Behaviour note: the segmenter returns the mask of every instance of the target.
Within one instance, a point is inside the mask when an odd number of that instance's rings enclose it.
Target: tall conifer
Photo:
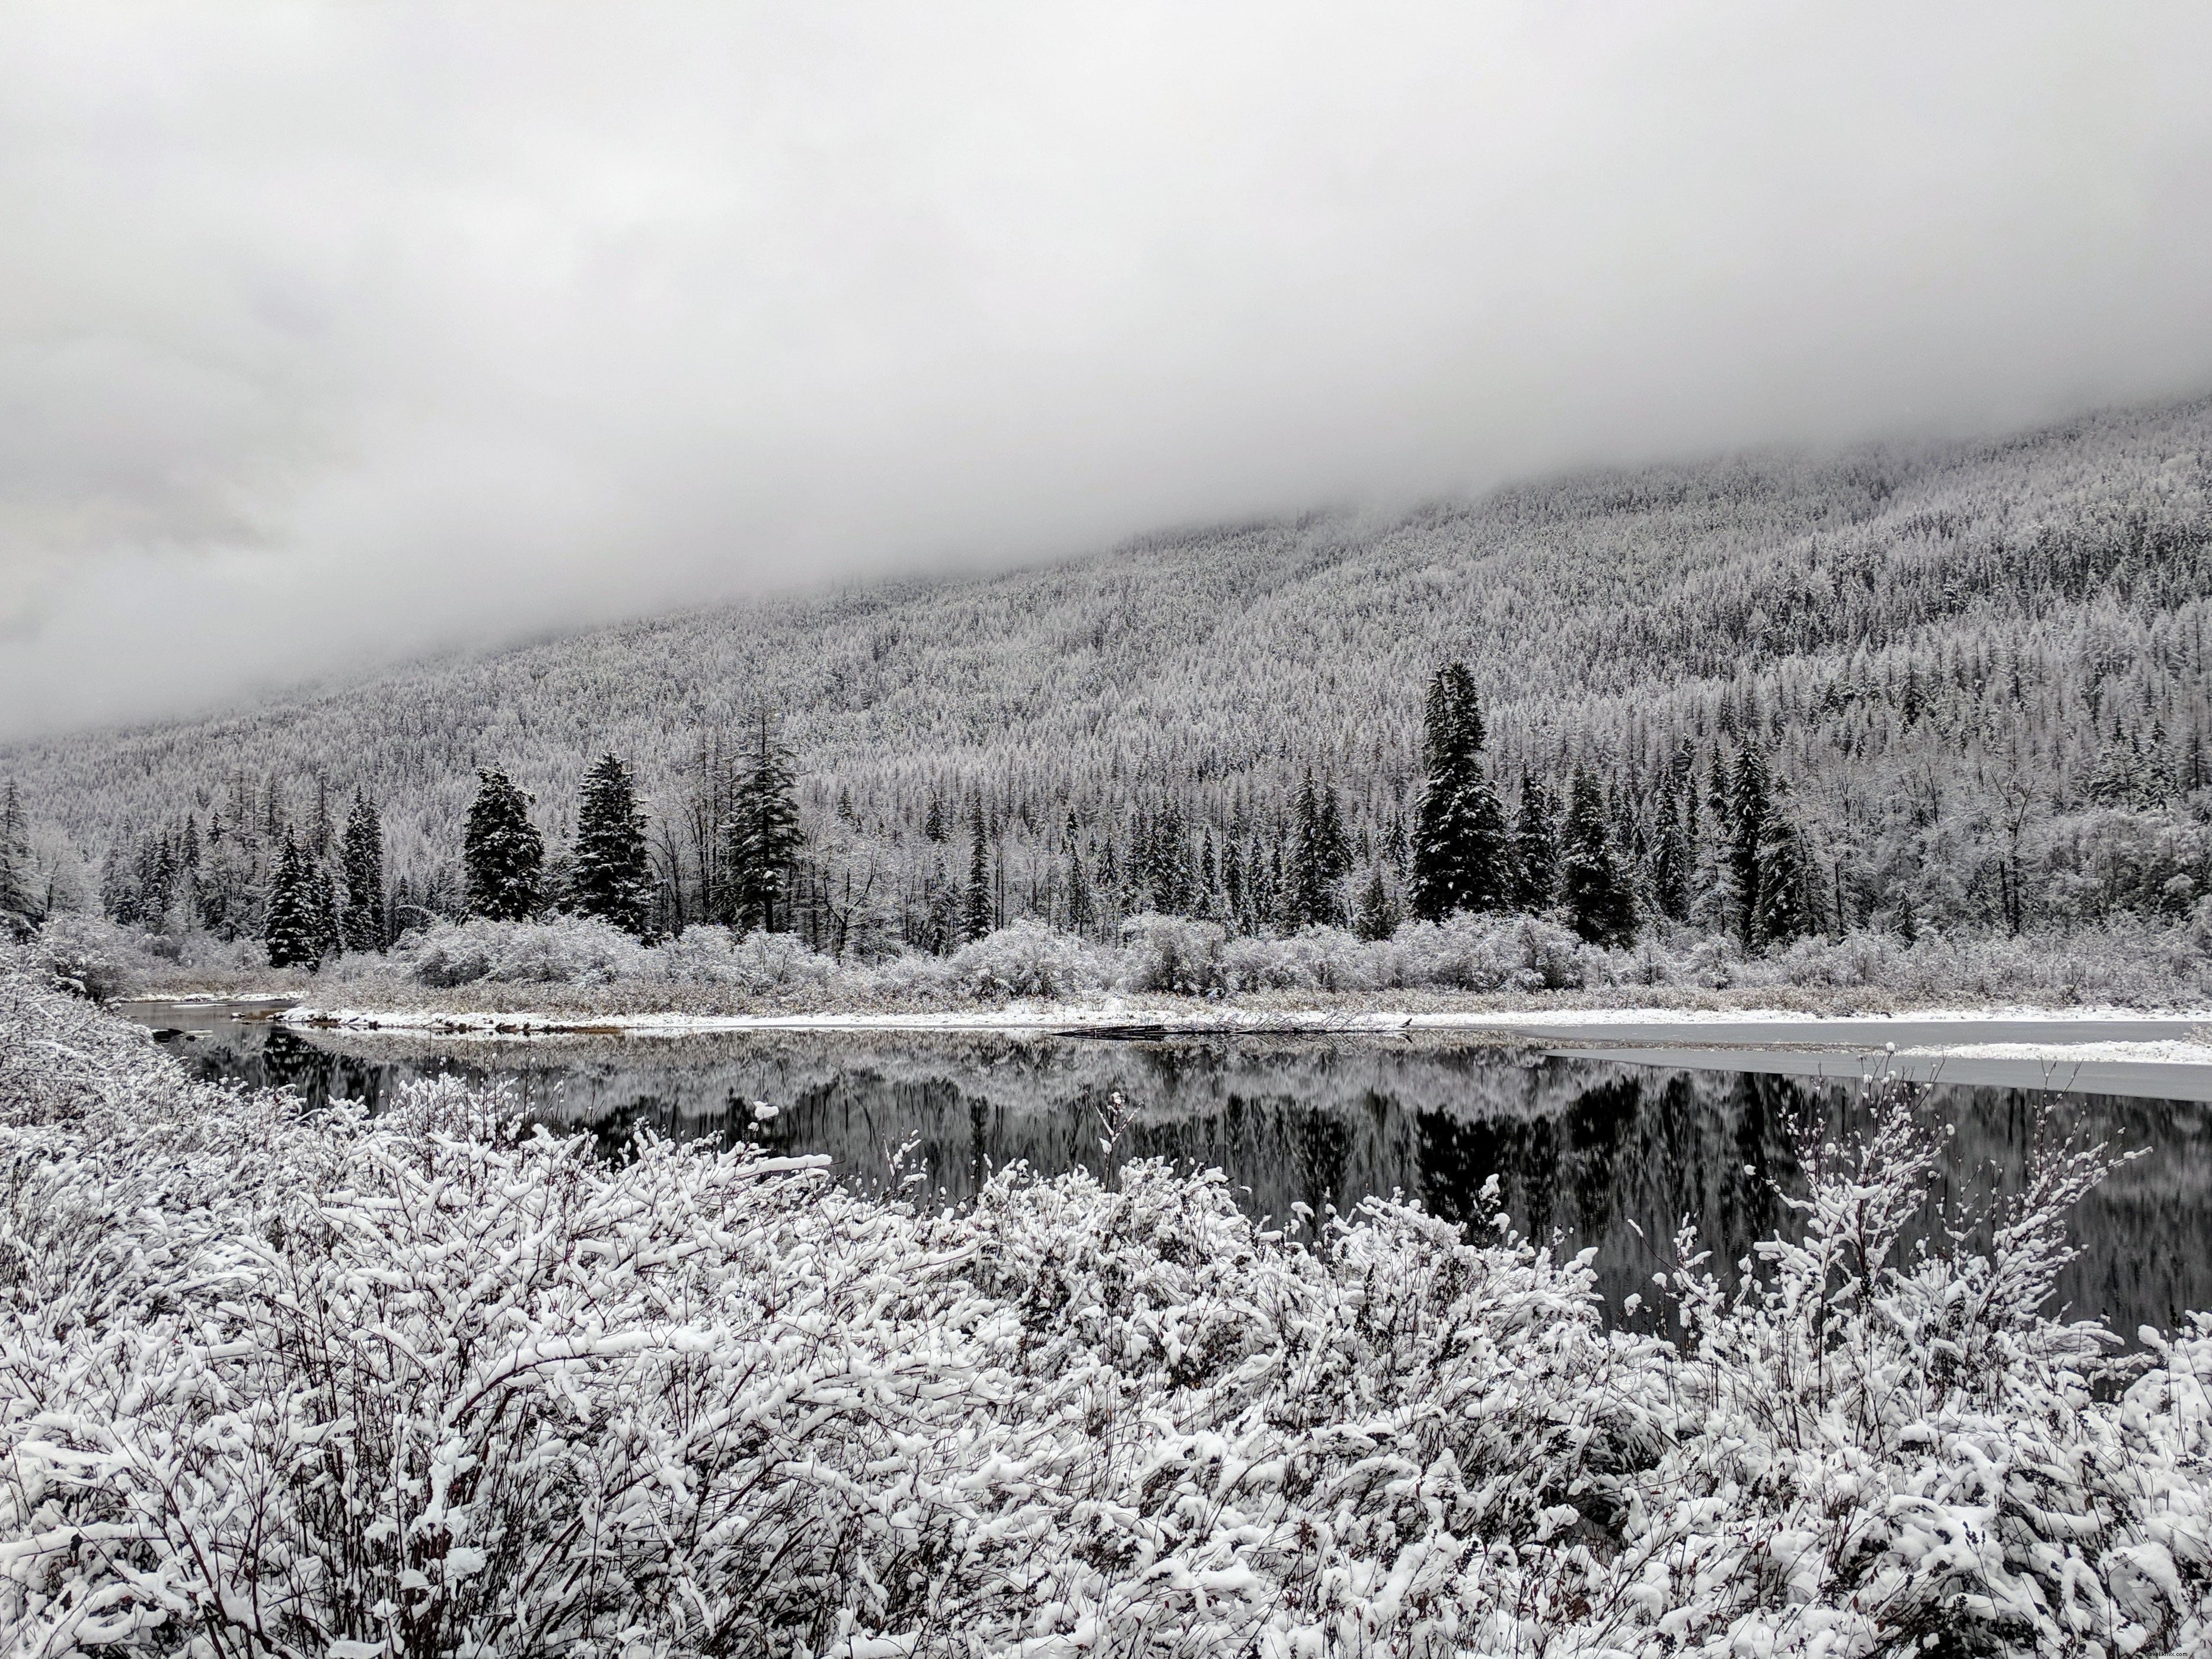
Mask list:
[[[1559,883],[1559,848],[1551,795],[1535,778],[1524,774],[1511,847],[1512,905],[1516,909],[1532,913],[1545,910],[1553,902]]]
[[[803,845],[791,764],[774,731],[769,715],[764,711],[758,716],[752,763],[738,789],[736,807],[724,829],[735,920],[742,927],[777,931],[789,921],[781,907],[793,864]]]
[[[500,768],[479,769],[480,788],[468,817],[464,852],[470,911],[491,920],[518,921],[532,918],[539,907],[544,857],[543,837],[529,820],[527,799]]]
[[[345,948],[356,952],[380,951],[386,947],[383,844],[380,815],[362,788],[356,788],[343,834],[341,863],[345,891],[341,931]]]
[[[1412,840],[1410,885],[1414,914],[1427,920],[1441,920],[1456,909],[1495,909],[1510,901],[1509,850],[1503,808],[1483,772],[1480,758],[1485,730],[1471,674],[1464,664],[1454,662],[1439,670],[1431,684],[1425,705],[1424,753],[1428,772]]]
[[[642,812],[637,808],[632,781],[620,758],[607,753],[590,769],[582,785],[577,814],[577,834],[569,886],[570,903],[575,910],[642,938],[648,929],[652,899],[652,878]]]
[[[1608,814],[1597,781],[1586,771],[1578,770],[1574,777],[1565,830],[1562,869],[1562,899],[1576,932],[1588,942],[1617,948],[1632,941],[1634,932],[1634,905],[1612,846]]]
[[[33,859],[27,823],[16,783],[11,778],[0,799],[0,938],[27,933],[41,920],[44,908],[34,883]]]
[[[323,931],[318,913],[314,876],[295,838],[286,832],[269,890],[264,917],[263,937],[272,968],[303,965],[312,969],[319,965],[323,950]]]
[[[961,921],[963,937],[969,940],[980,939],[992,931],[993,905],[988,866],[988,841],[980,793],[974,799],[970,825],[970,859],[969,876],[963,895]]]

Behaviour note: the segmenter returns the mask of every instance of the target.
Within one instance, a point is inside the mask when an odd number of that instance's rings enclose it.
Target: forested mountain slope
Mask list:
[[[922,936],[972,865],[969,828],[981,809],[997,916],[1063,913],[1071,880],[1097,892],[1100,925],[1141,907],[1219,910],[1222,864],[1261,868],[1280,850],[1305,770],[1340,793],[1352,860],[1344,890],[1398,876],[1420,775],[1420,702],[1428,675],[1451,657],[1470,664],[1490,727],[1486,763],[1507,800],[1525,771],[1557,790],[1577,766],[1598,773],[1629,861],[1648,860],[1666,776],[1694,779],[1697,798],[1747,742],[1765,749],[1803,828],[1834,922],[2006,926],[2188,908],[2209,884],[2196,791],[2207,782],[2205,621],[2212,587],[2212,399],[2100,416],[2006,441],[1590,473],[1382,521],[1334,516],[1165,535],[1065,566],[705,610],[474,659],[434,662],[237,713],[0,750],[0,773],[92,860],[216,813],[250,836],[285,819],[315,834],[358,785],[383,805],[388,849],[411,901],[444,908],[477,765],[501,763],[532,793],[550,842],[563,840],[583,768],[606,750],[629,759],[653,810],[669,906],[684,900],[717,809],[702,744],[744,750],[758,710],[772,710],[800,776],[810,850],[802,894],[869,909],[879,931]]]

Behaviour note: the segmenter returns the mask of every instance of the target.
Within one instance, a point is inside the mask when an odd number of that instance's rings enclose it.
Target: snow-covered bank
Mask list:
[[[1230,937],[1218,923],[1170,916],[1133,917],[1109,944],[1022,921],[942,956],[911,953],[884,959],[833,961],[792,936],[699,927],[648,945],[604,924],[562,915],[539,921],[442,923],[403,939],[390,953],[335,957],[318,970],[157,961],[117,935],[40,937],[55,974],[106,998],[136,993],[284,994],[325,1008],[518,1018],[949,1013],[1038,1004],[1169,1008],[1198,1019],[1192,1005],[1281,1015],[1641,1010],[1786,1012],[1838,1017],[1926,1010],[2066,1009],[2095,1006],[2187,1012],[2212,1008],[2212,927],[2113,927],[2062,935],[1952,939],[1860,933],[1747,956],[1733,939],[1655,924],[1628,950],[1600,949],[1544,916],[1458,914],[1443,923],[1408,922],[1383,939],[1316,927],[1290,936]]]
[[[1254,1006],[1154,1000],[1136,1005],[1013,1002],[993,1008],[709,1015],[670,1012],[598,1015],[519,1011],[467,1013],[296,1005],[275,1018],[298,1027],[489,1037],[585,1035],[646,1038],[772,1030],[1052,1033],[1128,1036],[1450,1033],[1526,1046],[1548,1042],[1771,1048],[1860,1053],[1891,1048],[1901,1060],[1954,1057],[2212,1066],[2212,1012],[2149,1015],[2124,1008],[1917,1010],[1905,1017],[1814,1016],[1790,1009],[1641,1008],[1421,1009]]]
[[[2212,1319],[2115,1370],[2099,1331],[2044,1316],[2071,1206],[2101,1172],[2097,1157],[2051,1146],[1978,1255],[1943,1232],[1926,1255],[1905,1248],[1936,1176],[1935,1139],[1900,1095],[1852,1146],[1804,1146],[1806,1240],[1760,1246],[1761,1277],[1734,1298],[1707,1279],[1692,1237],[1656,1252],[1674,1343],[1602,1326],[1586,1267],[1500,1232],[1475,1242],[1407,1206],[1377,1201],[1287,1238],[1239,1213],[1218,1177],[1133,1164],[1117,1184],[1000,1174],[969,1211],[932,1212],[838,1188],[807,1160],[650,1141],[629,1161],[500,1127],[501,1099],[423,1087],[384,1119],[301,1119],[290,1097],[198,1086],[124,1023],[19,980],[0,980],[0,1225],[9,1293],[0,1317],[0,1649],[32,1653],[718,1653],[1065,1659],[1094,1652],[1272,1655],[2199,1654],[2212,1629]]]

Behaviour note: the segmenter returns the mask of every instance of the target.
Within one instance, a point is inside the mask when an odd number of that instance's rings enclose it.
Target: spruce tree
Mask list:
[[[788,921],[780,908],[789,879],[791,867],[803,843],[795,796],[794,779],[787,757],[777,739],[765,711],[758,718],[752,766],[739,785],[736,806],[724,830],[734,920],[742,928],[779,931]]]
[[[263,937],[272,968],[304,965],[312,969],[319,966],[322,954],[322,929],[316,911],[315,878],[297,843],[287,831],[271,882],[264,915]]]
[[[1767,836],[1760,848],[1760,879],[1753,940],[1761,950],[1785,945],[1812,930],[1814,921],[1809,890],[1810,870],[1799,830],[1785,815],[1776,813],[1771,816]]]
[[[529,820],[527,799],[499,768],[479,769],[480,788],[468,817],[464,850],[469,910],[476,915],[501,921],[531,919],[539,907],[544,855],[543,838]]]
[[[1586,941],[1613,949],[1632,941],[1635,921],[1633,902],[1612,847],[1608,819],[1603,796],[1595,779],[1584,770],[1574,776],[1564,837],[1562,898],[1575,931]]]
[[[1747,744],[1739,756],[1730,800],[1730,870],[1735,890],[1738,933],[1747,949],[1758,946],[1763,855],[1771,831],[1771,781],[1764,753],[1754,744]]]
[[[1457,909],[1496,909],[1510,902],[1510,850],[1503,810],[1479,760],[1485,732],[1471,674],[1463,663],[1451,663],[1437,672],[1425,700],[1424,751],[1428,774],[1412,840],[1410,884],[1413,911],[1425,920],[1439,921]]]
[[[363,790],[357,787],[343,831],[341,861],[345,891],[341,930],[345,949],[355,952],[382,951],[386,946],[383,847],[380,814]]]
[[[12,934],[26,934],[41,921],[44,907],[34,882],[34,863],[26,815],[22,808],[16,783],[11,779],[0,799],[0,939]]]
[[[1694,860],[1684,818],[1680,778],[1671,770],[1663,781],[1659,803],[1659,826],[1650,862],[1651,892],[1661,914],[1678,921],[1688,917]]]
[[[1291,867],[1284,895],[1284,922],[1293,930],[1310,925],[1334,923],[1340,919],[1337,888],[1349,866],[1349,849],[1342,825],[1341,807],[1333,785],[1316,789],[1311,768],[1307,769],[1297,805]]]
[[[1514,908],[1530,913],[1541,912],[1553,902],[1559,883],[1559,848],[1552,798],[1537,780],[1524,774],[1510,851],[1511,902]]]
[[[312,969],[343,951],[340,908],[336,888],[328,869],[315,866],[310,870],[307,884],[308,922],[315,960],[308,964]]]
[[[590,769],[582,785],[577,814],[577,833],[569,887],[570,904],[574,910],[642,938],[648,930],[652,898],[652,879],[642,812],[637,808],[632,781],[620,758],[607,753]]]
[[[1372,872],[1359,903],[1356,921],[1356,931],[1360,938],[1371,942],[1390,938],[1398,923],[1395,902],[1385,881],[1382,868],[1378,865]]]
[[[1068,931],[1079,934],[1086,934],[1095,924],[1096,915],[1091,885],[1080,853],[1071,852],[1068,856],[1066,924]]]
[[[988,836],[980,793],[974,799],[970,827],[971,848],[969,878],[962,897],[961,927],[963,939],[971,941],[983,938],[992,931],[993,909],[988,854]]]

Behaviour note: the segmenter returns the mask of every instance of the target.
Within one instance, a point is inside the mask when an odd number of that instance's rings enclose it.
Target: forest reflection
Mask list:
[[[408,1078],[505,1079],[532,1119],[591,1130],[612,1156],[641,1127],[677,1137],[750,1138],[778,1150],[830,1153],[842,1180],[880,1187],[910,1174],[930,1202],[964,1202],[994,1171],[1019,1161],[1042,1174],[1153,1157],[1224,1170],[1247,1209],[1276,1219],[1398,1192],[1477,1235],[1488,1226],[1482,1184],[1498,1176],[1498,1203],[1517,1231],[1571,1253],[1589,1246],[1609,1308],[1637,1291],[1653,1304],[1651,1274],[1671,1267],[1671,1236],[1686,1217],[1725,1278],[1756,1242],[1795,1224],[1779,1194],[1802,1184],[1791,1126],[1809,1113],[1836,1132],[1853,1126],[1856,1077],[1828,1082],[1735,1071],[1515,1056],[1438,1039],[1254,1038],[1117,1042],[1036,1036],[775,1032],[652,1041],[557,1038],[495,1044],[318,1033],[211,1019],[175,1049],[208,1075],[295,1088],[310,1106],[349,1097],[380,1110]],[[2102,1314],[2125,1336],[2146,1323],[2170,1328],[2184,1310],[2212,1308],[2212,1108],[2192,1103],[1941,1085],[1926,1091],[1927,1109],[1956,1128],[1940,1198],[2017,1188],[2038,1134],[2077,1134],[2152,1153],[2118,1169],[2075,1218],[2082,1252],[2058,1290],[2075,1317]],[[1126,1115],[1127,1127],[1107,1152],[1108,1123]],[[757,1123],[753,1103],[772,1103],[777,1115]]]

